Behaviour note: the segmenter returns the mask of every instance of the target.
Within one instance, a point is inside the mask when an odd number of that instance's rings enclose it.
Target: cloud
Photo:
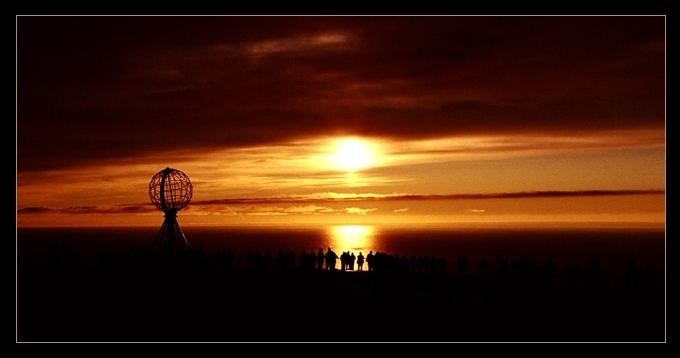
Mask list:
[[[315,205],[293,206],[255,205],[251,203],[247,205],[224,205],[195,206],[188,215],[200,215],[205,213],[234,216],[242,215],[267,216],[279,216],[310,215],[329,214],[337,212],[333,209],[328,207]]]
[[[71,206],[63,208],[31,207],[17,209],[17,214],[52,214],[56,213],[69,214],[111,214],[134,213],[147,213],[159,210],[152,205],[139,204],[141,205],[127,205],[105,206]]]
[[[440,200],[472,200],[495,199],[538,198],[617,196],[642,195],[664,195],[666,190],[590,190],[588,191],[545,191],[501,193],[428,195],[406,194],[379,194],[323,193],[307,195],[253,198],[240,198],[213,200],[194,201],[182,211],[185,213],[196,214],[208,213],[230,215],[301,215],[338,213],[335,209],[325,206],[313,205],[317,203],[372,202],[381,201],[417,201]],[[90,214],[148,213],[159,211],[152,204],[129,204],[128,205],[104,206],[72,206],[58,209],[43,207],[29,207],[17,209],[17,214],[43,214],[47,213]],[[344,213],[355,214],[364,214],[377,210],[376,208],[366,209],[355,207],[345,208]],[[307,204],[284,207],[270,206],[276,204],[290,204],[301,203]],[[395,209],[394,212],[405,212],[409,208]],[[483,209],[472,209],[473,212],[483,212]]]
[[[365,215],[370,212],[377,210],[377,208],[373,208],[365,209],[354,207],[350,207],[352,208],[346,208],[344,209],[346,213],[350,214],[354,214]]]
[[[330,33],[325,34],[306,36],[302,36],[291,38],[261,41],[248,46],[248,52],[257,56],[287,52],[290,53],[315,50],[322,48],[327,48],[330,46],[346,43],[348,40],[348,36],[340,33]]]
[[[288,213],[282,212],[270,212],[267,211],[263,212],[254,212],[244,213],[243,215],[262,216],[273,216],[288,215]]]
[[[345,193],[327,192],[325,193],[316,193],[305,195],[294,195],[274,197],[237,198],[229,199],[224,199],[197,201],[192,202],[193,206],[208,205],[234,205],[249,204],[282,203],[295,203],[318,202],[337,202],[354,201],[373,200],[394,197],[404,194],[386,194],[364,193]]]
[[[302,206],[290,207],[285,209],[285,212],[289,213],[304,214],[326,213],[333,212],[333,209],[325,207],[313,205],[310,205],[306,206]]]
[[[48,208],[44,207],[25,207],[27,208],[22,208],[17,210],[18,215],[19,214],[31,214],[50,213],[56,211],[53,209]]]
[[[199,154],[220,148],[239,148],[267,145],[339,133],[416,140],[447,136],[510,134],[582,133],[646,128],[665,130],[665,16],[579,17],[436,17],[346,17],[120,16],[18,16],[17,21],[17,167],[20,172],[74,167],[161,153],[171,149]]]
[[[535,198],[578,197],[611,196],[665,194],[665,190],[588,190],[584,191],[541,191],[500,193],[466,194],[429,194],[425,195],[413,194],[402,194],[398,193],[388,194],[365,193],[361,194],[345,193],[321,193],[306,195],[272,197],[224,199],[192,202],[192,205],[214,205],[218,204],[226,205],[276,203],[321,202],[325,203],[332,202],[371,201],[401,201],[414,200],[418,201],[431,200],[469,200],[492,199]]]

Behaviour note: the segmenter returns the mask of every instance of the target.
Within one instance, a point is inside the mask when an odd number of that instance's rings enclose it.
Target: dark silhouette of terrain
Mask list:
[[[173,253],[133,247],[118,253],[102,247],[96,262],[84,263],[73,248],[54,246],[46,256],[45,264],[19,264],[17,282],[17,341],[22,342],[665,342],[665,278],[650,267],[639,268],[633,258],[625,268],[625,279],[614,285],[608,271],[593,257],[583,268],[570,264],[560,269],[550,257],[543,263],[524,255],[518,258],[506,258],[500,255],[493,260],[469,262],[463,254],[450,266],[444,258],[368,252],[365,259],[368,269],[363,271],[361,252],[356,271],[352,259],[338,269],[335,262],[339,257],[333,250],[303,251],[297,256],[293,251],[281,249],[275,254],[256,252],[235,253],[230,248],[208,253],[201,247]]]

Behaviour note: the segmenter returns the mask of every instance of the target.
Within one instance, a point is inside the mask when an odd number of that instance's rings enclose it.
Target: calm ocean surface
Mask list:
[[[561,271],[567,263],[583,265],[592,258],[599,258],[601,265],[609,269],[613,276],[622,274],[626,264],[631,259],[635,259],[641,268],[650,264],[658,274],[665,273],[665,247],[666,237],[664,229],[483,229],[437,228],[391,228],[359,225],[355,226],[322,226],[222,227],[182,227],[191,246],[196,249],[201,248],[209,255],[218,249],[230,248],[237,254],[235,264],[245,265],[244,256],[247,250],[264,252],[269,251],[273,256],[280,250],[291,250],[299,256],[303,249],[307,252],[330,248],[339,254],[345,251],[366,254],[370,251],[390,254],[444,257],[448,262],[448,272],[456,272],[455,260],[463,254],[470,261],[469,270],[475,272],[479,261],[484,257],[494,266],[497,257],[501,255],[507,260],[519,259],[525,254],[541,263],[552,256]],[[101,247],[121,253],[132,246],[136,248],[151,247],[159,228],[149,227],[129,228],[17,228],[17,259],[20,263],[39,264],[47,261],[50,249],[55,245],[73,248],[83,261],[95,261]]]

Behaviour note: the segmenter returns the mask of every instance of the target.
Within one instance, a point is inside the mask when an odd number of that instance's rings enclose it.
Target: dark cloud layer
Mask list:
[[[198,201],[192,202],[192,205],[228,205],[253,204],[309,203],[347,202],[356,201],[403,201],[442,200],[464,200],[497,199],[538,198],[579,197],[637,195],[656,195],[665,194],[665,190],[587,190],[583,191],[543,191],[500,193],[468,194],[420,195],[420,194],[362,195],[357,196],[333,197],[295,196],[260,198],[240,198]]]
[[[158,211],[154,206],[149,204],[145,205],[138,204],[140,205],[118,205],[109,207],[99,206],[73,206],[62,208],[34,207],[29,207],[17,209],[17,214],[53,214],[57,213],[64,214],[132,214],[138,213],[140,214]]]
[[[401,138],[420,138],[457,134],[489,134],[513,132],[574,132],[618,129],[665,128],[665,16],[487,17],[186,17],[121,16],[117,17],[19,16],[17,20],[17,165],[19,172],[82,165],[94,161],[122,158],[180,148],[191,150],[273,143],[318,134],[349,133]]]

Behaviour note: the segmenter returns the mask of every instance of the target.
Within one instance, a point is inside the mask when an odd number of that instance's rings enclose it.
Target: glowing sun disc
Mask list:
[[[367,144],[357,139],[343,139],[337,143],[334,159],[334,164],[337,169],[349,171],[356,171],[370,166],[372,162],[372,155],[371,150]]]

